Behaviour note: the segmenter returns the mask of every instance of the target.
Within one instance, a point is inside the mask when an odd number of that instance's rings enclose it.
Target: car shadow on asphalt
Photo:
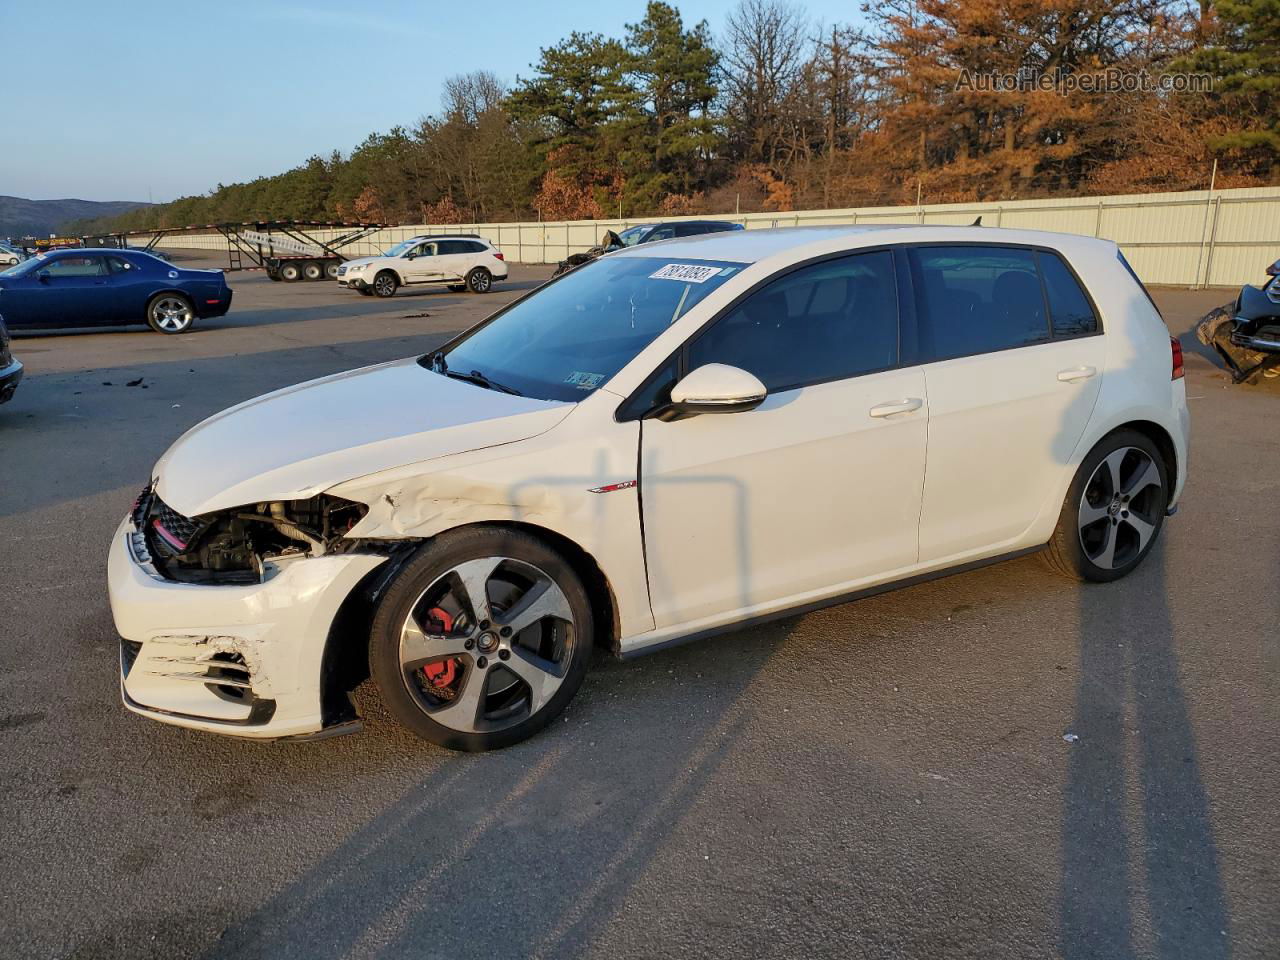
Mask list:
[[[444,955],[546,957],[573,956],[600,933],[728,757],[741,745],[744,726],[758,705],[750,690],[787,639],[790,625],[776,624],[707,642],[701,651],[684,649],[635,661],[599,662],[565,717],[537,738],[492,754],[454,756],[361,826],[285,890],[230,929],[203,955],[207,958],[393,956]],[[695,665],[714,655],[716,644],[724,672],[698,685],[698,696],[692,698],[687,683]]]
[[[1070,732],[1080,739],[1071,744],[1062,816],[1061,950],[1068,960],[1144,957],[1214,959],[1230,956],[1229,919],[1208,797],[1203,783],[1187,699],[1179,677],[1177,634],[1169,607],[1165,537],[1160,540],[1141,568],[1119,584],[1084,584],[1079,595],[1079,669],[1075,719]],[[1132,616],[1117,621],[1112,607],[1091,600],[1090,593],[1127,590],[1133,603]]]

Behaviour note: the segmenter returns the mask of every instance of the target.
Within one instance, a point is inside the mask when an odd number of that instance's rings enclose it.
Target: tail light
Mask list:
[[[502,252],[495,250],[492,255],[497,259],[501,261],[505,261],[505,258]]]
[[[1184,374],[1184,367],[1183,350],[1179,341],[1175,338],[1170,338],[1172,353],[1172,370],[1171,379],[1175,380],[1183,378]]]

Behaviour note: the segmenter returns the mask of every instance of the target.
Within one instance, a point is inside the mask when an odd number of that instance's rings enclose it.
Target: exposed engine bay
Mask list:
[[[259,583],[268,578],[274,564],[287,560],[349,551],[359,545],[345,536],[367,512],[366,505],[325,494],[303,500],[270,501],[190,518],[175,512],[148,486],[135,502],[131,515],[134,523],[142,533],[152,561],[160,575],[179,582],[237,584]]]

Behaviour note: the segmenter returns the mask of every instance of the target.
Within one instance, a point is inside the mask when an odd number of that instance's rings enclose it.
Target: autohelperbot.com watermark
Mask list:
[[[1213,90],[1214,76],[1204,73],[1155,73],[1114,68],[1090,71],[1041,70],[1037,68],[1025,67],[1013,72],[981,72],[965,68],[958,73],[954,90],[963,92],[1008,93],[1051,92],[1066,96],[1077,92],[1091,94],[1155,93],[1207,93]]]

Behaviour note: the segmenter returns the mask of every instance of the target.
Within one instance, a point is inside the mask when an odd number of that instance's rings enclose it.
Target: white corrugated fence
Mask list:
[[[492,242],[514,263],[551,263],[596,244],[606,231],[667,219],[723,219],[742,223],[748,229],[808,225],[901,223],[968,224],[981,215],[984,225],[1067,232],[1107,238],[1117,242],[1144,283],[1189,286],[1236,286],[1261,280],[1265,266],[1280,257],[1280,187],[1170,193],[912,206],[892,206],[789,212],[549,222],[516,222],[437,225],[417,224],[387,228],[343,250],[347,256],[375,255],[398,241],[423,233],[478,233]],[[162,238],[160,247],[225,251],[227,242],[218,234],[174,234]],[[326,241],[342,231],[317,231],[313,235]]]

